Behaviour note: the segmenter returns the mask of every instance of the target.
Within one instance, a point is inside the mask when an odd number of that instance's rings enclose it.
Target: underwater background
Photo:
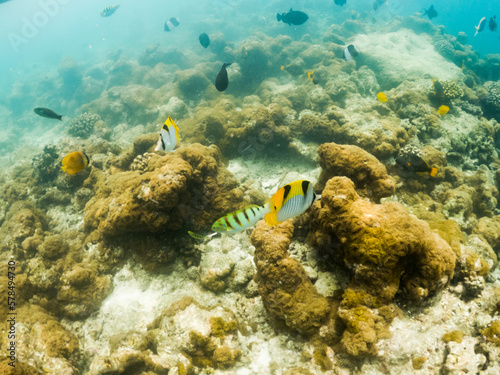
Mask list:
[[[0,374],[427,374],[500,373],[500,272],[497,267],[500,248],[500,30],[496,27],[500,4],[494,1],[321,0],[287,1],[138,1],[13,0],[0,2],[0,317],[5,322],[0,336]],[[276,226],[264,211],[273,207],[285,219]],[[301,205],[291,214],[286,198]]]

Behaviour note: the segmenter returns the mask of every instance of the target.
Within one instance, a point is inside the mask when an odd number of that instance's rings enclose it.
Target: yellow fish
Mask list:
[[[377,94],[377,98],[379,102],[387,102],[388,100],[387,95],[386,97],[385,93],[381,92]]]
[[[316,198],[311,182],[306,180],[298,180],[282,187],[272,196],[266,204],[265,207],[269,211],[265,215],[265,220],[267,224],[273,226],[293,217],[301,214],[307,210],[312,204]]]
[[[442,115],[446,115],[449,111],[450,109],[449,107],[445,105],[441,105],[438,110],[437,112]]]
[[[285,66],[283,65],[281,65],[280,69],[283,70],[285,70]]]
[[[307,72],[307,78],[311,80],[312,81],[313,81],[313,77],[314,71],[309,71],[311,72]]]
[[[67,155],[63,158],[62,163],[61,169],[71,175],[76,173],[82,170],[87,167],[90,161],[88,156],[82,151],[76,151],[78,152],[73,152]]]

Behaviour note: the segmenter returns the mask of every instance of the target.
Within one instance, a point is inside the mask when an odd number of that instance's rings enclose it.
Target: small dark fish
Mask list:
[[[444,98],[444,89],[442,85],[438,80],[434,80],[433,83],[434,95],[439,98]]]
[[[221,68],[216,78],[215,82],[215,86],[217,90],[221,92],[226,90],[228,86],[229,81],[228,80],[228,76],[226,68],[227,67],[231,65],[231,63],[224,63]]]
[[[479,22],[478,26],[475,26],[476,30],[474,37],[477,36],[478,33],[484,30],[486,23],[486,18],[484,17],[483,16]]]
[[[287,24],[292,25],[300,25],[305,23],[308,19],[309,18],[307,14],[303,12],[299,11],[293,11],[291,8],[288,13],[277,14],[277,18],[278,22],[281,21]]]
[[[174,17],[172,17],[164,23],[164,31],[168,32],[173,30],[175,27],[179,26],[180,22],[178,18]]]
[[[53,119],[56,119],[62,121],[62,117],[64,116],[56,114],[55,112],[47,108],[34,108],[34,110],[33,111],[38,115],[42,117]]]
[[[209,34],[203,33],[199,35],[199,41],[201,45],[205,48],[207,48],[210,44],[210,39],[208,35]]]
[[[489,21],[489,26],[490,30],[494,32],[495,31],[497,30],[496,15],[492,17],[491,17]]]
[[[356,49],[354,45],[351,44],[346,47],[343,52],[343,58],[349,61],[353,59],[359,55],[359,53]]]
[[[334,3],[339,6],[342,6],[346,4],[346,0],[334,0]]]
[[[426,11],[424,8],[424,16],[427,15],[430,20],[431,20],[436,17],[437,17],[438,13],[437,12],[434,8],[434,5],[431,5]]]
[[[396,163],[406,170],[406,171],[418,173],[429,173],[430,177],[435,177],[439,170],[435,167],[431,167],[417,154],[410,153],[406,154],[400,156],[396,158]]]

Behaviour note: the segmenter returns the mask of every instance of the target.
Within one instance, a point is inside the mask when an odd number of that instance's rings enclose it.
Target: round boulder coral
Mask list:
[[[387,173],[386,167],[373,156],[359,147],[351,145],[340,145],[333,143],[325,143],[318,148],[318,152],[322,171],[316,188],[319,192],[330,178],[336,176],[348,176],[355,184],[357,189],[361,191],[363,196],[367,196],[377,201],[384,197],[394,194],[395,188],[395,182]]]

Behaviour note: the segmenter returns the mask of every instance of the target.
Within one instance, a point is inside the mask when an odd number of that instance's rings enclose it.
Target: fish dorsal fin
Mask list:
[[[179,129],[176,123],[177,120],[172,120],[170,116],[169,115],[169,119],[166,121],[170,120],[170,124],[174,127],[176,135],[176,140],[178,144],[179,141]]]

